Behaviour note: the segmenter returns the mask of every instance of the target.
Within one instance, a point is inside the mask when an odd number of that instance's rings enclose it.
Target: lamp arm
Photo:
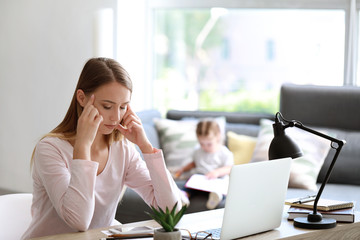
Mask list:
[[[330,136],[324,134],[318,131],[312,129],[305,126],[301,123],[296,121],[292,121],[293,126],[294,126],[303,130],[311,133],[318,136],[326,139],[336,143],[339,145],[343,144],[344,146],[344,140],[340,140]],[[334,148],[333,146],[332,148]]]
[[[317,208],[318,202],[325,186],[329,179],[334,166],[340,152],[342,148],[343,144],[339,145],[338,146],[338,147],[333,149],[336,149],[336,151],[332,161],[326,173],[325,178],[322,183],[320,187],[314,202],[313,214],[316,214],[317,212]]]
[[[328,182],[329,179],[336,161],[341,150],[343,146],[346,142],[345,140],[340,140],[324,134],[315,130],[309,128],[300,123],[295,121],[291,121],[284,127],[296,127],[313,134],[331,141],[331,148],[335,149],[336,151],[332,161],[326,173],[325,178],[320,187],[314,202],[313,210],[313,214],[316,215],[317,213],[317,208],[318,202],[327,182]],[[336,143],[336,145],[333,144]]]

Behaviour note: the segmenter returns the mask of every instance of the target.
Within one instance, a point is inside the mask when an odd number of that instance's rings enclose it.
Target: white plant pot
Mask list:
[[[180,230],[176,229],[175,228],[173,232],[166,232],[163,228],[159,228],[154,230],[154,235],[153,239],[156,240],[180,240],[182,239]]]

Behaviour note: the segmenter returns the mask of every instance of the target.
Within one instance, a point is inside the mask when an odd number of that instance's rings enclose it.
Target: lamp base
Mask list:
[[[336,225],[336,221],[335,219],[327,218],[322,218],[320,221],[310,222],[307,217],[299,217],[294,219],[294,225],[295,227],[311,229],[325,229],[334,228]]]

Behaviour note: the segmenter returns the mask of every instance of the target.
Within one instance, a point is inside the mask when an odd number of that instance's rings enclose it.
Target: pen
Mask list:
[[[308,196],[300,198],[296,201],[292,202],[294,203],[298,203],[299,204],[308,202],[313,201],[316,197],[316,195],[310,195],[312,196]]]

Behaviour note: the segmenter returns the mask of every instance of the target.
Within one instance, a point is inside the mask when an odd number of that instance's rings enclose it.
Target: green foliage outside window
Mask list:
[[[274,113],[278,111],[279,107],[279,92],[270,91],[255,92],[250,92],[246,90],[239,90],[229,93],[222,95],[217,92],[212,90],[210,90],[201,92],[199,102],[199,109],[202,110],[214,111],[241,112],[261,112]]]
[[[224,39],[224,23],[220,17],[216,19],[208,32],[204,31],[209,23],[214,17],[209,9],[197,10],[192,9],[186,10],[157,10],[155,22],[156,22],[155,35],[161,38],[161,44],[155,45],[155,49],[161,48],[161,51],[155,52],[154,59],[156,68],[155,70],[154,105],[164,112],[169,109],[186,109],[184,110],[196,109],[210,111],[220,111],[261,112],[274,113],[278,111],[279,103],[279,89],[271,87],[254,90],[247,88],[245,79],[233,79],[227,78],[222,75],[222,67],[217,65],[216,61],[221,59],[226,64],[232,65],[228,60],[229,51],[226,39]],[[206,36],[202,39],[202,33]]]

